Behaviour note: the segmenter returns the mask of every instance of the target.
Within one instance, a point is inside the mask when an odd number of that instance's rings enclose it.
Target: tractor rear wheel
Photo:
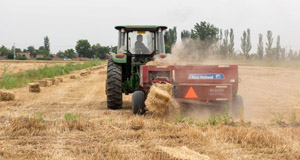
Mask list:
[[[135,91],[132,96],[132,110],[133,114],[144,114],[145,112],[145,95],[143,91]]]
[[[106,86],[107,92],[107,105],[108,109],[113,109],[113,110],[122,108],[122,70],[121,66],[116,64],[111,59],[108,61],[107,72],[107,82]]]
[[[237,95],[233,98],[231,106],[231,114],[236,118],[240,117],[244,115],[244,107],[243,98],[241,96]]]

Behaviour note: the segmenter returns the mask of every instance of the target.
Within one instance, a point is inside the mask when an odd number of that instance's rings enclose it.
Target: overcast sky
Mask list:
[[[165,25],[169,27],[177,26],[178,38],[180,40],[180,32],[184,29],[190,30],[196,22],[205,21],[210,22],[219,28],[226,29],[233,28],[235,35],[235,49],[240,51],[240,38],[244,30],[250,27],[253,48],[250,52],[256,52],[256,48],[258,39],[258,34],[263,32],[265,44],[267,30],[273,31],[274,43],[278,34],[281,36],[281,46],[299,50],[300,48],[300,0],[0,0],[0,45],[11,47],[15,41],[17,48],[25,48],[30,45],[34,45],[37,48],[43,44],[43,37],[47,35],[50,41],[51,52],[55,53],[59,50],[63,50],[74,47],[78,39],[88,39],[91,44],[99,43],[108,46],[117,44],[117,33],[113,26],[119,25],[132,24],[150,24]]]

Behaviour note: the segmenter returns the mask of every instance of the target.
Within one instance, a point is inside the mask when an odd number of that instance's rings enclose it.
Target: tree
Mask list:
[[[230,31],[226,30],[224,32],[224,38],[220,47],[220,51],[222,56],[224,57],[222,58],[226,58],[228,54],[229,50],[229,45],[228,40],[229,32]],[[223,37],[222,35],[221,37]]]
[[[89,42],[87,41],[89,40],[79,40],[79,42],[78,40],[75,48],[77,53],[78,53],[79,57],[85,57],[92,58],[93,56],[91,50],[91,46]]]
[[[15,53],[21,53],[23,51],[19,48],[15,48]]]
[[[207,42],[207,44],[206,48],[210,47],[211,45],[219,40],[218,34],[220,30],[213,25],[204,21],[203,22],[197,23],[196,24],[194,27],[193,31],[196,37],[194,37],[199,39],[199,40]]]
[[[294,50],[290,49],[288,55],[288,59],[291,60],[293,59],[293,51]]]
[[[29,52],[31,57],[36,57],[37,53],[35,48],[33,47],[35,46],[28,46],[27,48],[27,52]]]
[[[259,42],[257,46],[257,51],[258,57],[261,61],[263,58],[264,51],[263,42],[263,36],[260,32],[259,37]]]
[[[251,50],[252,46],[251,42],[250,29],[247,29],[247,31],[244,31],[242,36],[241,39],[242,43],[241,44],[241,48],[245,57],[247,58],[245,59],[249,59],[250,58],[249,53]]]
[[[199,51],[195,58],[197,59],[195,60],[203,59],[207,57],[209,52],[207,52],[208,49],[219,40],[219,29],[213,25],[204,21],[203,22],[197,23],[196,24],[192,30],[191,33],[191,38],[197,41],[198,43],[197,48]]]
[[[76,54],[74,50],[72,49],[67,49],[64,53],[64,57],[67,58],[76,58]]]
[[[287,59],[286,58],[286,49],[285,48],[281,48],[281,52],[280,50],[281,54],[280,59],[283,60]]]
[[[219,37],[220,45],[221,45],[223,38],[223,30],[221,28],[219,31]]]
[[[280,42],[280,36],[277,37],[275,52],[275,56],[274,54],[275,58],[275,60],[279,60],[280,58],[281,47]]]
[[[58,51],[56,55],[60,58],[65,58],[65,53],[61,51]]]
[[[195,40],[199,38],[198,37],[193,29],[191,31],[191,38]]]
[[[167,44],[165,44],[165,51],[166,53],[170,53],[171,51],[171,47]]]
[[[112,47],[111,46],[110,50],[115,53],[117,53],[117,51],[118,47],[116,46]]]
[[[229,49],[230,56],[232,56],[234,53],[234,33],[232,27],[230,30],[230,36]]]
[[[106,54],[109,53],[110,49],[108,46],[101,46],[98,42],[97,44],[92,46],[92,52],[94,56],[100,58],[100,59],[104,59],[106,58]]]
[[[191,34],[190,31],[186,30],[183,30],[181,33],[181,38],[182,40],[191,38]]]
[[[173,29],[170,28],[169,30],[165,32],[164,38],[165,40],[165,44],[170,46],[170,49],[174,43],[175,44],[177,40],[177,34],[176,27],[173,27]],[[169,54],[171,52],[170,50]],[[166,46],[165,47],[166,49]]]
[[[50,42],[48,36],[44,37],[44,46],[46,53],[45,57],[46,56],[49,56],[50,52]]]
[[[272,58],[272,43],[273,45],[272,31],[268,30],[267,33],[267,37],[266,48],[265,49],[267,58],[270,59]]]
[[[165,32],[165,40],[166,44],[170,45],[171,46],[176,43],[177,39],[177,34],[176,27],[173,27],[173,29],[170,28],[169,30]]]
[[[48,57],[48,55],[49,55],[44,46],[40,46],[37,52],[37,55],[45,55],[43,56]]]
[[[13,51],[7,48],[3,45],[2,46],[0,49],[0,56],[6,57],[10,57],[12,54],[12,60],[13,58]]]

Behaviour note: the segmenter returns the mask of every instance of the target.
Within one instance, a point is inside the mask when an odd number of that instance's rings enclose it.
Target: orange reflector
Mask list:
[[[159,54],[161,58],[165,58],[166,56],[166,54],[165,53],[161,53]]]
[[[125,54],[123,53],[117,53],[116,56],[118,58],[124,58]]]
[[[186,98],[198,98],[198,97],[193,88],[191,87],[190,87],[185,97]]]

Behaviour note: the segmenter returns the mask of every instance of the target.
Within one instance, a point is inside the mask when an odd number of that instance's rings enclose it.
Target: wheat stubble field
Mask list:
[[[14,60],[16,61],[10,60],[1,60],[0,67],[0,79],[3,72],[4,71],[6,71],[6,73],[16,73],[25,72],[32,69],[37,69],[43,67],[47,65],[49,67],[60,64],[61,65],[63,65],[69,63],[77,64],[78,63],[83,63],[79,61],[34,61]]]
[[[41,93],[28,93],[28,87],[19,88],[11,90],[16,94],[16,100],[9,102],[0,102],[0,159],[114,159],[135,160],[146,159],[255,159],[300,159],[300,125],[288,122],[293,115],[300,119],[300,69],[286,68],[247,66],[240,66],[239,71],[241,81],[238,93],[244,97],[245,107],[245,122],[236,121],[227,125],[222,124],[212,125],[198,125],[189,121],[180,122],[174,118],[158,116],[148,113],[144,116],[134,116],[131,112],[131,97],[124,95],[123,109],[115,111],[107,110],[105,90],[106,68],[104,63],[100,69],[92,71],[91,75],[70,80],[70,75],[62,76],[64,82],[51,87],[42,88]],[[76,71],[71,74],[79,75],[80,71]],[[200,115],[194,114],[195,119]]]

